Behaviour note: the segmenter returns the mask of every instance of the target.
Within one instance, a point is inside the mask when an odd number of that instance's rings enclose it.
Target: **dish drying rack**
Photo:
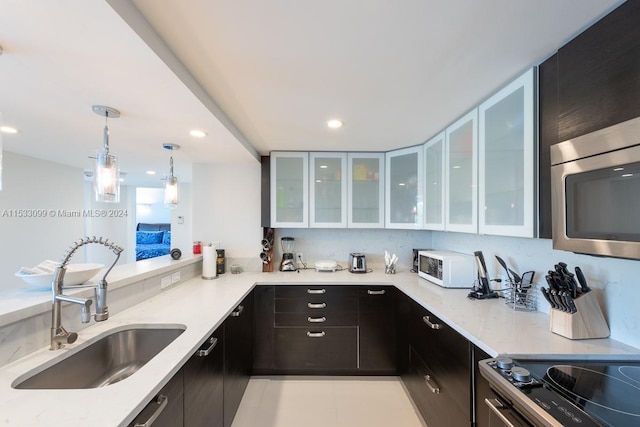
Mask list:
[[[535,282],[533,284],[534,271],[529,271],[522,274],[521,280],[517,282],[512,279],[505,280],[506,285],[502,290],[503,295],[506,300],[506,304],[513,309],[519,311],[536,311],[537,295]]]

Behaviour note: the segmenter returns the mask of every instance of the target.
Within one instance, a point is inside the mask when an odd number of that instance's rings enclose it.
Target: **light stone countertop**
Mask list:
[[[46,426],[52,424],[70,426],[106,426],[127,425],[180,368],[256,284],[299,284],[394,285],[433,313],[492,356],[503,354],[515,357],[640,360],[640,350],[610,339],[588,340],[570,340],[552,333],[548,329],[549,316],[543,313],[515,311],[504,305],[504,300],[473,301],[466,298],[468,290],[444,289],[430,283],[409,272],[387,275],[374,267],[374,273],[352,274],[346,271],[331,273],[320,273],[310,270],[298,273],[290,272],[225,274],[216,280],[192,279],[142,303],[114,315],[108,321],[95,324],[81,331],[77,342],[60,351],[52,352],[44,348],[0,369],[0,424],[11,426]],[[78,390],[16,390],[11,387],[12,383],[38,367],[46,367],[83,347],[108,331],[125,327],[131,325],[159,326],[186,325],[186,331],[131,377],[112,385],[98,389]]]

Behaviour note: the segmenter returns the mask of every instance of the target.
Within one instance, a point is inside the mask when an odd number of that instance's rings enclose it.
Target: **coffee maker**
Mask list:
[[[281,237],[282,256],[282,260],[280,264],[280,271],[296,271],[296,266],[294,252],[294,238],[290,237]]]

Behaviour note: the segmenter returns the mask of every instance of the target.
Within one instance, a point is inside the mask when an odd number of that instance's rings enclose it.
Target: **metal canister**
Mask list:
[[[225,271],[225,250],[223,249],[218,249],[216,250],[217,254],[216,265],[217,274],[223,274]]]

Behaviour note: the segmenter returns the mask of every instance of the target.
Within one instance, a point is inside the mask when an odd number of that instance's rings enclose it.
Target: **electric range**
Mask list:
[[[488,359],[479,362],[480,371],[501,398],[497,403],[502,408],[515,411],[516,416],[535,426],[613,426],[617,427],[640,426],[640,361],[571,361],[515,360],[504,357]],[[493,407],[494,412],[499,412]]]

